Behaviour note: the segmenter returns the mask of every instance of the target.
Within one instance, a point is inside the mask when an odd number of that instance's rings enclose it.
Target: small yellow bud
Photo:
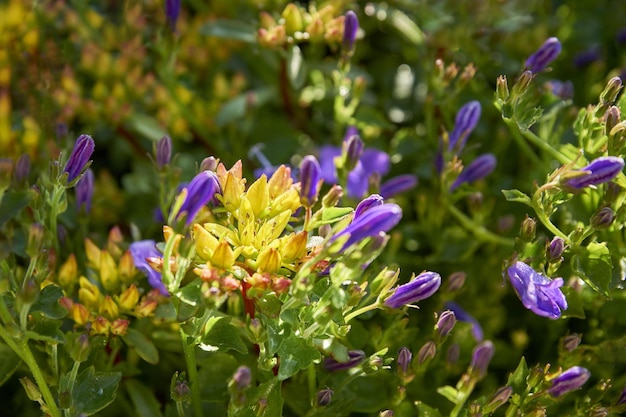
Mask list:
[[[117,267],[116,262],[108,251],[101,251],[100,264],[100,281],[105,289],[111,292],[115,292],[119,287],[119,281]]]
[[[137,273],[131,253],[127,249],[122,255],[119,260],[118,266],[119,278],[124,284],[128,284],[134,281],[134,278]]]
[[[228,269],[232,267],[235,261],[235,255],[229,243],[222,239],[218,244],[211,258],[211,264],[219,268]]]
[[[130,321],[126,319],[120,319],[118,318],[111,323],[110,328],[111,333],[115,335],[122,335],[126,334],[127,331],[130,323]]]
[[[99,313],[112,320],[119,316],[119,309],[117,305],[114,301],[111,296],[107,295],[101,303],[99,307]]]
[[[88,322],[89,316],[89,312],[87,308],[83,305],[79,303],[74,303],[71,308],[71,314],[72,320],[80,326],[84,326]]]
[[[155,300],[150,298],[144,297],[137,305],[135,309],[135,315],[139,318],[147,317],[153,314],[157,307],[159,303]]]
[[[285,165],[281,165],[272,175],[268,182],[268,189],[271,200],[275,198],[289,189],[293,183],[293,180],[291,176],[291,169]]]
[[[264,11],[261,11],[259,17],[260,27],[261,27],[265,29],[269,29],[273,27],[277,24],[274,18],[268,13]]]
[[[65,288],[71,288],[76,284],[78,276],[76,256],[74,254],[70,254],[68,258],[61,266],[59,270],[58,277],[58,281],[61,286]]]
[[[108,335],[110,331],[111,324],[110,321],[105,318],[101,316],[98,316],[92,323],[92,330],[97,334]]]
[[[85,277],[81,276],[79,279],[80,288],[78,292],[78,297],[80,302],[85,305],[92,309],[97,309],[100,302],[102,296],[99,289],[96,285],[92,283]]]
[[[222,195],[217,197],[221,199],[221,200],[226,210],[230,212],[233,212],[238,209],[241,203],[241,198],[243,193],[245,189],[245,185],[241,180],[237,179],[233,173],[227,172],[226,179],[222,189]]]
[[[123,242],[123,236],[119,227],[115,225],[110,231],[108,236],[107,245],[107,249],[112,256],[117,259],[121,256],[122,252],[119,244]]]
[[[296,262],[302,259],[306,254],[306,248],[308,237],[308,233],[304,231],[299,233],[286,236],[280,239],[279,249],[283,259],[283,262],[288,263]]]
[[[282,260],[279,251],[275,248],[271,247],[267,247],[261,250],[257,258],[257,267],[259,272],[264,273],[268,273],[272,274],[277,272],[280,269]]]
[[[303,19],[301,10],[293,3],[288,3],[281,15],[285,22],[285,27],[287,35],[293,35],[295,32],[302,31],[303,27]]]
[[[139,298],[139,292],[136,286],[133,284],[120,294],[118,303],[121,309],[126,311],[130,311],[137,305]]]
[[[215,250],[219,242],[212,234],[203,227],[197,223],[193,225],[193,237],[195,246],[196,254],[203,260],[208,260],[212,257]]]
[[[86,238],[85,241],[85,249],[88,261],[88,265],[96,269],[100,269],[100,255],[101,251],[90,239]]]

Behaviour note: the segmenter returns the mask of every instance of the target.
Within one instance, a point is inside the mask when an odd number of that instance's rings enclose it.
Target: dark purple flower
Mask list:
[[[80,175],[87,164],[93,153],[95,148],[95,143],[91,136],[83,134],[79,136],[79,137],[76,141],[73,149],[63,171],[68,174],[68,184],[74,180]]]
[[[612,156],[600,157],[594,160],[589,165],[577,171],[587,172],[583,175],[567,180],[565,185],[575,188],[585,188],[585,187],[598,185],[610,181],[620,173],[624,167],[624,161],[622,158]]]
[[[585,368],[577,366],[573,366],[559,375],[559,376],[552,380],[552,384],[548,391],[548,393],[554,397],[558,397],[570,392],[578,389],[584,385],[592,374]]]
[[[323,406],[327,406],[331,402],[334,391],[327,387],[324,389],[320,390],[317,394],[317,405],[323,407]]]
[[[147,260],[148,258],[161,257],[163,256],[157,249],[155,240],[143,240],[132,243],[129,248],[132,257],[136,268],[146,274],[150,285],[154,288],[158,289],[160,293],[166,296],[170,296],[165,286],[162,281],[161,273],[153,269]]]
[[[381,206],[384,202],[384,198],[377,194],[373,194],[368,197],[362,200],[357,206],[355,210],[353,219],[356,219],[362,215],[368,210],[374,207]]]
[[[93,171],[88,168],[85,172],[83,176],[77,183],[75,187],[76,195],[76,199],[77,209],[80,210],[83,206],[86,213],[89,213],[91,208],[92,200],[94,193],[94,184],[95,180]]]
[[[436,324],[436,329],[438,333],[440,338],[444,338],[449,335],[449,334],[454,327],[456,323],[456,317],[454,312],[450,310],[446,310],[440,315],[438,320]]]
[[[301,185],[300,194],[300,199],[303,205],[307,207],[312,207],[317,200],[320,186],[321,170],[320,166],[317,160],[314,156],[308,155],[303,158],[300,167],[300,181]]]
[[[559,40],[555,37],[551,37],[545,41],[543,45],[533,54],[526,60],[525,67],[535,73],[543,71],[551,62],[555,60],[560,53],[562,48]]]
[[[14,167],[15,171],[15,177],[16,181],[20,183],[24,181],[28,178],[31,168],[31,161],[29,155],[25,153],[19,157]]]
[[[245,366],[240,366],[236,371],[233,377],[233,381],[238,390],[242,390],[250,386],[252,379],[251,371],[249,367]]]
[[[398,356],[397,360],[398,366],[402,373],[405,374],[407,373],[411,363],[412,359],[412,352],[406,347],[401,347],[398,352]]]
[[[366,356],[364,351],[359,350],[352,350],[348,352],[348,360],[345,362],[340,362],[333,358],[325,358],[323,362],[323,367],[328,371],[334,372],[335,371],[341,371],[350,369],[360,364],[364,360]]]
[[[472,359],[470,364],[471,372],[478,376],[479,378],[485,375],[488,366],[495,352],[495,347],[491,341],[487,340],[477,345],[473,350]]]
[[[178,18],[180,13],[181,5],[181,0],[165,0],[165,12],[167,21],[172,31],[172,32],[176,32],[176,26]]]
[[[465,146],[467,139],[474,129],[477,124],[481,114],[481,104],[477,101],[470,101],[460,108],[456,116],[454,128],[449,138],[449,150],[456,148],[459,153]]]
[[[470,183],[484,178],[490,174],[495,169],[497,162],[496,157],[492,154],[482,154],[475,159],[466,167],[465,167],[461,173],[450,187],[451,192],[464,183]]]
[[[363,239],[377,235],[382,232],[386,232],[396,225],[400,220],[402,216],[402,210],[397,204],[382,204],[371,208],[357,218],[354,218],[352,222],[344,229],[330,238],[329,244],[344,236],[348,237],[341,249],[342,251],[354,244],[363,240]]]
[[[415,277],[408,283],[398,286],[392,295],[385,300],[385,306],[392,308],[401,308],[406,305],[414,303],[430,297],[438,290],[441,284],[441,277],[437,272],[425,271]]]
[[[416,187],[418,183],[418,179],[417,176],[409,174],[404,174],[392,178],[384,183],[380,186],[380,194],[385,198],[389,198],[393,196],[410,190]]]
[[[363,154],[363,142],[358,134],[355,134],[344,139],[343,146],[344,151],[345,155],[345,165],[348,170],[351,170],[355,168],[360,159]]]
[[[559,236],[555,236],[550,243],[548,247],[548,260],[552,262],[562,260],[562,255],[565,249],[565,243],[563,239]]]
[[[522,303],[525,307],[540,316],[555,319],[560,318],[562,310],[566,310],[568,306],[564,295],[560,289],[564,282],[562,278],[556,278],[552,280],[537,272],[525,263],[519,261],[509,267],[507,271],[510,281]]]
[[[345,12],[344,27],[343,44],[346,51],[352,51],[354,46],[355,39],[359,28],[359,22],[357,16],[352,10]]]
[[[157,143],[156,148],[156,160],[158,168],[162,168],[170,162],[172,151],[172,141],[170,137],[166,135],[161,138]]]
[[[181,207],[179,214],[184,212],[187,214],[186,223],[188,225],[192,223],[199,210],[211,200],[220,189],[219,181],[216,174],[211,171],[202,171],[191,180],[189,184],[185,187],[187,190],[187,195],[185,200]]]
[[[626,387],[624,387],[616,404],[617,405],[621,405],[626,404]]]
[[[479,342],[483,340],[483,332],[482,328],[477,320],[466,311],[458,304],[452,301],[449,301],[445,303],[444,307],[449,310],[454,312],[456,319],[460,321],[465,322],[472,324],[472,328],[471,332],[475,340]]]

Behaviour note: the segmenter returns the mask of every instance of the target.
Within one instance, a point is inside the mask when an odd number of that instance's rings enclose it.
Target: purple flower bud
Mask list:
[[[568,306],[565,297],[560,289],[564,282],[562,278],[556,278],[552,280],[537,272],[525,263],[519,261],[509,267],[507,271],[510,281],[522,303],[525,307],[540,316],[555,319],[560,318],[562,310],[566,310]]]
[[[563,339],[562,347],[568,352],[572,352],[574,350],[579,346],[581,342],[581,336],[575,333],[567,336]]]
[[[359,27],[359,22],[357,17],[355,13],[350,10],[345,13],[344,27],[343,44],[345,50],[349,52],[353,50],[355,40]]]
[[[220,189],[219,181],[216,174],[211,171],[202,171],[192,179],[186,187],[187,191],[186,199],[182,205],[179,213],[185,212],[187,215],[186,224],[188,225],[192,223],[199,210],[209,202]]]
[[[477,124],[481,114],[481,104],[477,101],[470,101],[460,108],[456,116],[454,129],[450,135],[449,140],[449,150],[451,150],[458,146],[458,152],[463,149],[469,136],[472,132]]]
[[[19,157],[14,167],[15,171],[15,178],[18,183],[25,181],[28,177],[30,173],[31,165],[31,161],[29,155],[25,153]]]
[[[447,291],[451,292],[456,291],[463,287],[466,277],[466,273],[463,271],[457,271],[453,273],[448,277],[447,287]]]
[[[370,208],[357,218],[356,216],[350,225],[330,238],[329,243],[333,242],[339,238],[347,235],[348,237],[341,250],[342,251],[354,244],[368,237],[377,235],[381,232],[386,232],[396,225],[400,220],[402,216],[402,210],[397,204],[383,204],[378,206]]]
[[[559,80],[552,80],[546,83],[552,94],[564,100],[573,98],[574,91],[573,83],[569,80],[564,82]]]
[[[95,149],[95,144],[91,136],[83,134],[76,141],[73,149],[63,171],[68,174],[68,184],[74,180],[80,175],[87,164]]]
[[[162,255],[157,249],[155,240],[143,240],[132,243],[129,248],[132,257],[136,268],[147,275],[149,284],[154,288],[158,289],[160,293],[166,296],[170,296],[165,286],[162,281],[161,273],[153,269],[147,260],[148,258],[157,257],[162,257]]]
[[[626,404],[626,387],[624,387],[616,404],[617,405],[619,406],[620,405]]]
[[[488,403],[485,408],[492,412],[494,411],[502,405],[508,402],[514,391],[511,386],[505,386],[498,389],[494,394]]]
[[[172,31],[172,32],[176,32],[176,26],[178,18],[180,13],[181,5],[181,0],[165,0],[165,12],[167,21]]]
[[[423,364],[427,361],[431,359],[436,355],[437,349],[436,345],[433,341],[429,341],[423,345],[418,352],[418,358],[417,360],[419,365]]]
[[[567,180],[566,185],[575,188],[582,188],[590,186],[597,185],[610,181],[618,175],[622,170],[624,166],[624,161],[622,158],[611,156],[601,157],[594,160],[588,165],[578,171],[587,172],[583,175]]]
[[[576,366],[570,368],[562,373],[552,381],[552,386],[548,389],[548,393],[554,397],[558,397],[574,390],[578,389],[584,385],[592,374],[585,368]]]
[[[95,180],[93,171],[91,169],[87,169],[84,174],[75,186],[77,210],[80,211],[81,207],[84,207],[86,213],[89,213],[91,208],[92,200],[94,193],[94,184]]]
[[[216,171],[219,161],[218,159],[212,156],[211,156],[204,158],[200,165],[200,170],[203,171]],[[260,178],[261,175],[256,176]]]
[[[454,312],[450,310],[445,310],[440,316],[437,322],[435,327],[438,333],[440,338],[444,338],[447,337],[456,324],[456,317]]]
[[[385,300],[385,305],[391,308],[400,308],[408,304],[411,304],[430,297],[438,290],[441,284],[441,277],[437,272],[425,271],[420,274],[407,283],[397,287],[392,295]]]
[[[340,362],[332,358],[325,358],[323,364],[324,369],[332,372],[337,371],[341,371],[350,369],[360,364],[364,360],[366,356],[364,351],[358,350],[352,350],[348,352],[348,360],[345,362]]]
[[[483,332],[482,328],[477,320],[466,311],[458,304],[454,302],[450,301],[445,303],[445,308],[455,313],[455,318],[460,321],[465,322],[472,324],[472,334],[475,340],[479,342],[483,340]]]
[[[156,148],[156,160],[158,168],[162,168],[170,162],[172,151],[172,141],[170,137],[166,135],[161,138],[157,143]]]
[[[535,73],[543,71],[551,62],[555,60],[560,53],[562,48],[559,40],[555,37],[551,37],[545,41],[543,45],[533,54],[527,59],[525,64],[526,68]]]
[[[604,229],[609,227],[613,222],[615,218],[615,214],[610,207],[604,207],[599,210],[592,216],[590,220],[590,224],[596,229]]]
[[[304,157],[300,165],[300,181],[301,185],[300,194],[300,198],[303,205],[307,207],[312,207],[317,200],[320,186],[321,170],[320,166],[317,160],[314,156],[309,155]]]
[[[362,200],[357,206],[355,210],[353,219],[356,219],[362,215],[368,210],[374,207],[382,206],[384,202],[384,198],[377,194],[373,194],[368,197]]]
[[[479,377],[479,378],[484,376],[486,372],[488,366],[495,352],[495,347],[491,341],[487,340],[477,345],[473,350],[472,359],[470,364],[471,372]]]
[[[563,239],[559,236],[555,236],[550,243],[548,249],[548,261],[553,262],[558,261],[562,259],[562,255],[564,251],[565,247],[565,243]]]
[[[496,168],[497,160],[493,154],[484,154],[479,156],[468,165],[461,173],[450,187],[451,192],[463,183],[470,183],[486,177]]]
[[[412,352],[406,347],[401,347],[398,352],[398,360],[397,358],[398,367],[402,374],[407,374],[409,368],[412,360]]]
[[[331,402],[334,391],[330,389],[327,386],[327,388],[320,390],[317,394],[317,405],[320,406],[327,406]]]
[[[385,198],[389,198],[393,196],[410,190],[416,187],[418,183],[418,178],[414,175],[408,174],[404,174],[392,178],[381,185],[380,190],[380,194]]]
[[[349,171],[355,168],[361,157],[363,153],[363,149],[364,145],[363,142],[358,134],[347,137],[348,138],[344,139],[343,146],[343,152],[345,155],[345,168]]]
[[[252,379],[251,371],[249,367],[245,366],[240,366],[236,371],[233,377],[233,381],[238,390],[242,390],[250,386]]]

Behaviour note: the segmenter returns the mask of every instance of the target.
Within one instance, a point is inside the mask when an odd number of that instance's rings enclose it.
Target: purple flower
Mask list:
[[[29,155],[25,153],[25,154],[21,155],[16,162],[15,167],[15,178],[17,182],[21,182],[26,180],[30,174],[31,166],[31,161]]]
[[[208,203],[220,189],[219,181],[216,174],[211,171],[202,171],[192,179],[186,188],[187,190],[187,195],[185,200],[181,207],[179,213],[185,212],[187,215],[186,223],[187,225],[191,224],[200,209]]]
[[[465,167],[461,173],[450,187],[451,192],[464,183],[470,183],[481,179],[487,176],[495,169],[497,162],[496,157],[492,154],[482,154],[475,159],[466,167]]]
[[[355,168],[360,159],[363,154],[363,142],[358,134],[353,134],[355,135],[347,136],[344,140],[343,145],[345,156],[345,165],[348,170],[351,170]]]
[[[170,137],[166,135],[161,138],[157,143],[156,148],[156,160],[158,168],[162,168],[170,162],[172,150],[172,141]]]
[[[624,167],[624,161],[622,158],[612,156],[600,157],[594,160],[589,165],[577,171],[587,172],[583,175],[567,180],[565,185],[575,188],[585,188],[585,187],[598,185],[610,181],[620,173]]]
[[[537,272],[525,263],[519,261],[509,267],[507,271],[510,281],[522,303],[525,307],[540,316],[555,319],[560,318],[562,310],[567,310],[567,302],[560,288],[564,283],[562,278],[556,278],[552,280]]]
[[[560,53],[562,48],[559,40],[555,37],[551,37],[545,41],[543,45],[533,54],[526,60],[525,67],[535,73],[543,71],[551,62],[555,60]]]
[[[344,229],[330,238],[329,244],[344,236],[349,236],[340,250],[343,251],[350,246],[365,239],[379,234],[382,232],[386,232],[396,225],[400,220],[402,216],[402,210],[397,204],[384,204],[370,208],[357,218],[353,218],[353,221]]]
[[[436,329],[438,333],[440,338],[444,338],[449,335],[449,334],[454,327],[456,323],[456,317],[454,312],[450,310],[445,310],[440,316],[436,324]]]
[[[252,380],[252,376],[250,368],[246,366],[240,366],[236,371],[233,377],[233,381],[238,390],[242,390],[250,386]]]
[[[355,210],[353,220],[359,217],[362,215],[368,210],[374,207],[381,206],[384,202],[384,198],[377,194],[373,194],[368,197],[362,200],[357,206]]]
[[[563,239],[559,236],[555,236],[550,243],[548,247],[548,260],[552,262],[562,260],[562,255],[565,249],[565,243]]]
[[[313,156],[309,155],[304,157],[300,165],[300,181],[301,185],[300,194],[300,199],[303,205],[307,207],[312,207],[317,200],[320,186],[321,169],[317,159]]]
[[[333,358],[325,358],[323,364],[324,369],[330,372],[347,370],[356,366],[360,364],[364,360],[366,356],[364,351],[359,350],[352,350],[348,352],[348,360],[345,362],[340,362]]]
[[[578,389],[584,385],[592,374],[585,368],[577,366],[574,366],[565,371],[553,380],[551,386],[548,390],[548,393],[554,397],[558,397],[574,390]]]
[[[67,162],[63,171],[68,174],[67,182],[70,183],[76,179],[82,172],[88,163],[95,149],[95,143],[91,136],[83,134],[76,140],[74,147]]]
[[[465,322],[472,324],[472,328],[471,332],[475,340],[479,342],[483,340],[483,332],[482,328],[477,320],[463,309],[460,305],[451,301],[446,302],[444,307],[454,313],[457,320]]]
[[[470,364],[471,372],[479,377],[479,378],[485,375],[488,366],[495,352],[495,347],[491,341],[487,340],[477,345],[473,350],[472,359]]]
[[[154,288],[158,289],[160,293],[166,296],[170,296],[165,286],[162,281],[161,273],[153,269],[147,260],[148,258],[157,257],[162,257],[162,254],[157,250],[155,240],[143,240],[132,243],[129,248],[132,257],[136,268],[146,274],[150,285]]]
[[[410,190],[416,187],[418,183],[418,178],[414,175],[408,174],[404,174],[392,178],[384,183],[380,187],[380,195],[385,198],[389,198],[393,196]]]
[[[398,356],[397,361],[399,369],[401,370],[403,374],[407,373],[412,360],[412,352],[406,347],[401,347],[398,352]]]
[[[430,297],[438,290],[441,284],[441,277],[437,272],[425,271],[420,274],[407,283],[397,287],[392,295],[386,299],[384,304],[388,307],[393,308],[400,308],[406,305],[414,303]]]
[[[178,18],[180,13],[181,5],[181,0],[165,0],[165,12],[167,21],[172,31],[172,32],[176,32],[176,26]]]
[[[94,193],[94,174],[92,170],[88,168],[85,172],[83,176],[77,183],[75,187],[76,195],[76,199],[77,209],[80,210],[83,206],[86,213],[89,213],[91,208],[92,200]]]
[[[449,138],[449,151],[457,147],[459,152],[463,149],[469,136],[472,132],[477,124],[481,114],[481,104],[477,101],[471,101],[462,106],[456,115],[454,128]]]
[[[343,45],[346,51],[352,51],[354,46],[355,39],[359,28],[359,22],[357,17],[355,13],[351,10],[346,12],[344,22],[344,26]]]
[[[317,405],[321,407],[327,406],[331,402],[334,391],[327,387],[324,389],[320,390],[317,394]]]

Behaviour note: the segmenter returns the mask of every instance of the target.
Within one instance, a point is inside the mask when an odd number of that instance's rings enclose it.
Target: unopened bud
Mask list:
[[[440,339],[447,337],[456,324],[456,320],[455,313],[449,310],[445,310],[440,316],[436,324],[435,328],[438,333]]]
[[[216,158],[212,156],[203,159],[200,166],[200,171],[216,171],[217,167],[219,163],[219,159]]]
[[[611,106],[607,112],[605,126],[605,135],[610,136],[612,130],[620,121],[620,111],[619,107],[615,106]]]
[[[507,79],[505,75],[501,75],[497,78],[496,87],[496,96],[497,100],[500,100],[504,102],[509,98],[509,92]]]
[[[429,341],[421,347],[418,353],[418,364],[421,365],[435,356],[437,350],[434,341]]]
[[[384,410],[380,412],[378,417],[394,417],[394,412],[391,410]]]
[[[505,386],[500,388],[496,391],[491,399],[488,403],[484,408],[483,411],[485,414],[492,413],[498,408],[509,400],[513,393],[513,388],[509,386]]]
[[[622,88],[622,82],[621,78],[617,77],[612,77],[608,82],[604,90],[600,95],[600,105],[608,105],[614,103],[619,93]]]
[[[324,196],[322,199],[322,206],[326,208],[335,207],[339,202],[343,196],[343,189],[340,185],[334,184],[330,189]]]
[[[43,245],[43,240],[45,231],[43,225],[36,223],[31,223],[29,230],[28,242],[27,246],[26,251],[29,257],[33,258],[37,257],[40,253],[42,249]]]
[[[72,347],[70,350],[70,355],[72,359],[76,362],[84,362],[87,358],[89,354],[90,348],[89,337],[87,333],[82,333],[75,339]]]
[[[328,388],[324,388],[326,389],[320,390],[317,394],[317,405],[321,407],[327,406],[331,402],[334,391]]]
[[[398,365],[398,370],[403,374],[407,374],[412,360],[412,352],[406,347],[399,348],[397,361]]]
[[[536,220],[532,218],[527,215],[524,221],[522,222],[520,230],[520,237],[523,241],[527,242],[531,242],[534,240],[536,231]]]
[[[456,291],[462,288],[464,284],[466,277],[466,273],[463,271],[458,271],[453,273],[448,277],[447,284],[447,291],[450,292]]]
[[[512,96],[517,97],[525,94],[528,89],[533,78],[533,73],[528,70],[523,72],[522,72],[518,78],[513,86],[512,91]]]
[[[609,227],[613,223],[615,216],[613,210],[609,207],[604,207],[599,210],[591,217],[590,222],[592,226],[596,229],[605,229]]]
[[[186,379],[186,376],[184,372],[179,375],[179,373],[175,372],[172,378],[170,386],[170,395],[172,399],[176,402],[182,402],[186,401],[190,398],[191,394],[190,386]]]
[[[565,247],[565,243],[563,239],[559,236],[555,236],[549,244],[548,249],[548,260],[551,262],[556,262],[561,260]]]

